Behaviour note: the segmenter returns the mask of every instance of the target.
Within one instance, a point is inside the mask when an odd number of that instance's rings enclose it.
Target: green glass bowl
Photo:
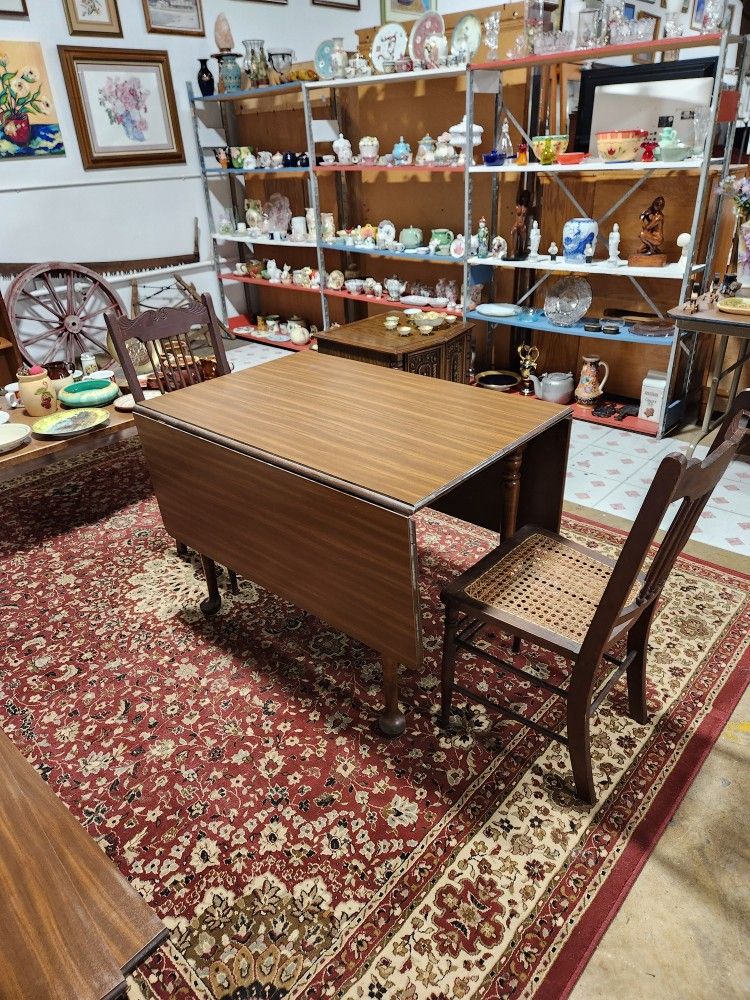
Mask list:
[[[116,384],[108,380],[92,380],[75,383],[60,390],[57,397],[59,402],[64,406],[69,408],[86,407],[97,407],[107,405],[120,395],[120,391]]]

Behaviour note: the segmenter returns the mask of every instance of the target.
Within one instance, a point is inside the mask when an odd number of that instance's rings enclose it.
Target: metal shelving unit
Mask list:
[[[678,163],[642,162],[608,164],[589,160],[576,165],[479,166],[467,164],[465,171],[465,233],[473,231],[473,178],[486,173],[493,176],[493,211],[485,213],[491,220],[491,236],[495,225],[498,178],[504,174],[548,176],[581,216],[588,215],[564,181],[565,174],[614,173],[631,176],[632,184],[598,220],[600,226],[641,187],[645,180],[659,173],[691,171],[698,174],[698,189],[684,268],[674,263],[663,268],[645,268],[611,264],[606,260],[596,260],[590,265],[572,263],[542,255],[535,260],[511,261],[467,256],[464,263],[464,283],[467,288],[476,281],[491,281],[494,268],[529,272],[531,284],[518,298],[519,304],[527,303],[552,274],[564,272],[586,276],[607,275],[628,279],[648,308],[662,318],[663,314],[641,284],[643,278],[679,281],[674,301],[684,301],[692,280],[706,281],[706,274],[712,271],[717,226],[711,225],[706,261],[696,261],[699,228],[711,193],[710,177],[712,170],[723,176],[728,172],[736,123],[729,125],[722,158],[710,158],[718,121],[719,101],[728,45],[740,44],[740,79],[747,70],[747,39],[722,33],[678,38],[527,57],[522,59],[471,64],[467,76],[466,106],[467,132],[471,131],[478,77],[482,94],[502,95],[502,78],[505,71],[523,69],[539,76],[542,69],[560,63],[575,63],[621,55],[712,47],[719,51],[710,104],[710,117],[704,155]],[[660,345],[669,350],[667,390],[655,434],[660,437],[676,425],[682,417],[695,354],[696,336],[688,346],[677,333],[666,337],[640,337],[629,334],[612,335],[584,331],[582,325],[564,328],[549,323],[546,318],[490,317],[472,311],[466,317],[494,324],[502,324],[520,330],[613,340],[625,343]],[[503,111],[531,148],[529,132],[506,107]],[[678,392],[675,385],[681,350],[685,353],[685,374]],[[721,200],[714,200],[713,219],[717,218]],[[598,241],[605,243],[600,232]]]

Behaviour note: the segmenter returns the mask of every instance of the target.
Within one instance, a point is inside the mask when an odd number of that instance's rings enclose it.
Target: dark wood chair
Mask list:
[[[746,388],[736,395],[732,405],[726,413],[721,423],[710,448],[708,454],[712,453],[723,443],[726,438],[730,428],[733,424],[734,418],[739,414],[745,414],[740,419],[740,426],[744,427],[748,427],[748,418],[747,414],[750,413],[750,388]],[[747,449],[743,446],[741,450],[745,451]]]
[[[442,591],[446,611],[442,673],[441,726],[448,728],[454,690],[569,747],[576,792],[581,799],[592,805],[596,800],[589,744],[589,721],[616,682],[626,672],[630,715],[641,724],[646,722],[645,678],[648,638],[657,602],[668,576],[710,496],[736,452],[744,433],[748,412],[736,412],[721,444],[701,462],[673,453],[662,460],[617,561],[547,530],[526,525]],[[500,668],[566,699],[567,712],[565,736],[454,682],[456,654],[464,649]],[[524,638],[573,662],[566,687],[556,686],[475,645],[478,637],[487,626],[513,636],[514,653]],[[675,517],[645,573],[644,562],[667,509],[674,501],[681,501]],[[627,655],[619,659],[610,650],[626,640]]]
[[[229,374],[231,370],[224,347],[218,322],[210,295],[203,294],[200,301],[181,307],[165,307],[144,312],[132,320],[110,309],[104,314],[107,328],[133,397],[138,402],[144,401],[144,390],[132,359],[129,342],[138,341],[144,349],[152,370],[148,381],[163,392],[174,391],[213,377]],[[209,615],[217,612],[221,604],[215,562],[201,554],[209,595],[201,605],[204,614]],[[197,327],[204,331],[214,354],[206,356],[196,355],[191,334]],[[232,593],[238,593],[237,577],[233,570],[228,570]],[[177,554],[184,555],[187,551],[186,546],[177,540]]]

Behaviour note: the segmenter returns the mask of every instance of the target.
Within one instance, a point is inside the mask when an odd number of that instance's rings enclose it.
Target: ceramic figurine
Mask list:
[[[229,165],[229,156],[227,150],[224,148],[220,148],[217,153],[216,156],[217,161],[222,169],[228,169]]]
[[[477,235],[477,256],[481,258],[486,258],[489,253],[489,240],[490,236],[485,217],[481,217],[479,223],[479,227]]]
[[[258,153],[258,162],[260,167],[264,169],[269,169],[272,165],[272,155],[269,150],[265,150]]]
[[[275,260],[272,259],[267,262],[266,268],[267,280],[272,283],[279,283],[281,280],[282,271],[277,265]]]
[[[539,258],[539,247],[541,239],[541,234],[537,220],[533,220],[531,230],[529,234],[529,259],[535,260]]]
[[[524,141],[519,142],[519,143],[516,161],[517,166],[524,166],[528,164],[528,144]]]
[[[676,243],[681,252],[681,256],[678,262],[678,265],[683,272],[687,266],[687,258],[686,254],[690,241],[690,233],[681,233],[677,238]]]
[[[379,152],[379,140],[374,136],[363,136],[359,141],[359,150],[361,162],[367,164],[376,164]]]
[[[456,152],[452,144],[448,133],[444,132],[439,136],[436,144],[434,157],[436,163],[444,165],[450,165],[454,163],[456,159]]]
[[[571,262],[584,263],[586,249],[590,243],[595,244],[598,234],[598,223],[593,219],[582,217],[578,217],[566,221],[563,228],[563,248],[565,260]]]
[[[327,287],[333,290],[340,290],[343,288],[345,277],[342,271],[335,269],[328,274],[326,280]]]
[[[245,219],[249,230],[253,232],[259,232],[263,217],[262,212],[262,208],[260,200],[256,199],[245,199],[244,207],[245,209]]]
[[[317,237],[317,222],[314,210],[312,207],[306,207],[305,212],[305,218],[310,239],[314,241]]]
[[[520,195],[515,209],[516,219],[511,234],[510,245],[512,249],[512,257],[507,259],[520,261],[526,259],[528,255],[527,241],[528,237],[528,224],[527,219],[530,202],[530,191],[524,190]]]
[[[397,165],[407,165],[411,163],[412,156],[410,144],[405,141],[402,135],[399,140],[394,146],[392,152],[394,163]]]
[[[615,264],[620,263],[619,250],[620,241],[621,237],[619,228],[619,224],[615,223],[608,239],[609,256],[608,259],[609,263]]]
[[[291,284],[292,280],[291,270],[291,266],[289,264],[285,264],[281,273],[280,279],[282,284],[286,285]]]
[[[254,154],[249,150],[245,154],[243,158],[242,165],[243,169],[247,170],[251,170],[256,169],[257,165],[257,160]]]
[[[448,52],[448,45],[446,35],[431,35],[424,41],[424,60],[426,64],[426,68],[437,68],[441,65],[445,65]]]
[[[583,364],[580,379],[575,391],[575,401],[581,405],[589,407],[593,407],[601,395],[609,373],[609,368],[606,362],[601,361],[598,356],[583,356]],[[599,382],[599,367],[604,369],[604,378]]]
[[[284,159],[283,155],[278,151],[274,153],[271,159],[271,166],[275,169],[280,169],[283,165]]]
[[[297,159],[296,154],[290,151],[286,151],[282,157],[282,166],[286,168],[292,168],[297,166]]]
[[[665,265],[667,260],[666,256],[663,252],[664,232],[664,215],[665,199],[659,195],[652,203],[640,216],[641,228],[639,235],[641,242],[640,251],[627,259],[630,265],[637,266],[645,266],[660,267]]]
[[[507,243],[505,239],[500,236],[493,237],[491,251],[493,257],[502,258],[506,256],[507,252]]]
[[[498,152],[505,154],[506,159],[513,157],[513,147],[509,133],[509,126],[507,118],[502,122],[501,135]]]
[[[427,133],[419,142],[415,160],[416,164],[420,165],[429,164],[434,162],[436,145],[435,140]]]
[[[322,239],[327,242],[332,242],[335,237],[335,225],[333,213],[327,213],[323,212],[321,216]]]
[[[551,262],[556,262],[557,256],[559,252],[557,244],[553,241],[550,245],[548,249],[548,253],[550,257]]]
[[[593,262],[594,252],[594,247],[593,242],[589,242],[584,251],[584,259],[586,264],[590,264]]]
[[[347,165],[353,163],[353,157],[351,143],[343,135],[343,133],[339,133],[338,139],[333,142],[332,146],[335,153],[340,164]]]

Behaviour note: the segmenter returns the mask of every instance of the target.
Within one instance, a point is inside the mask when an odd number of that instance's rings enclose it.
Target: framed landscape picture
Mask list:
[[[117,0],[62,0],[66,15],[70,35],[104,35],[122,37],[122,30],[120,22]]]
[[[35,42],[0,40],[0,159],[65,154],[57,113],[54,104],[41,46]]]
[[[185,161],[167,51],[110,48],[59,46],[58,50],[85,169],[176,163]]]
[[[0,0],[0,17],[27,17],[28,15],[26,0]]]
[[[147,29],[151,33],[194,35],[203,36],[205,33],[201,0],[142,0]]]
[[[437,10],[437,0],[381,0],[381,24],[396,21],[406,21],[415,20],[426,12]]]

